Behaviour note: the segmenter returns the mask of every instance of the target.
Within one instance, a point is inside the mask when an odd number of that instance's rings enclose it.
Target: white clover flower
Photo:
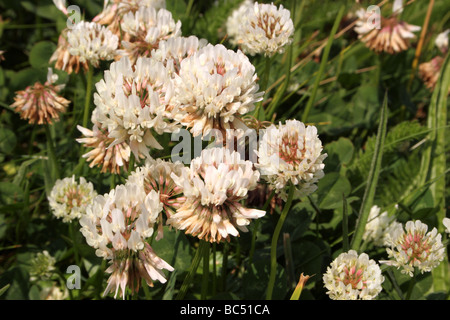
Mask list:
[[[255,108],[255,103],[262,100],[263,92],[258,92],[260,86],[256,83],[257,77],[254,67],[249,60],[240,50],[236,52],[220,44],[214,45],[209,44],[181,62],[179,74],[174,78],[174,103],[180,108],[177,119],[183,125],[189,128],[195,137],[199,135],[206,136],[213,129],[224,131],[230,129],[246,128],[241,117]]]
[[[98,123],[94,123],[92,131],[81,126],[77,125],[78,130],[82,133],[84,137],[76,139],[76,141],[82,144],[87,148],[93,148],[90,150],[81,157],[86,158],[89,163],[90,161],[89,167],[100,166],[102,167],[101,172],[110,172],[114,174],[120,174],[121,170],[127,171],[128,166],[131,153],[131,150],[126,141],[112,145],[115,139],[110,137],[109,136],[109,132]]]
[[[50,124],[54,121],[58,121],[60,117],[60,114],[66,111],[70,102],[58,93],[66,86],[64,84],[56,85],[55,83],[59,77],[48,67],[47,80],[44,84],[38,81],[32,85],[27,87],[23,90],[17,91],[14,98],[14,102],[11,106],[15,112],[19,113],[21,118],[27,120],[31,124]]]
[[[228,38],[231,44],[236,46],[242,44],[242,27],[248,20],[248,16],[247,11],[252,8],[254,4],[254,0],[244,0],[238,8],[234,10],[231,14],[227,19],[226,24],[226,29]]]
[[[405,231],[402,225],[392,230],[387,237],[387,245],[390,246],[386,249],[390,260],[379,262],[402,269],[401,272],[407,274],[413,277],[414,273],[414,268],[417,267],[422,273],[429,272],[434,268],[438,266],[440,262],[444,259],[445,253],[445,248],[441,241],[442,236],[438,233],[435,227],[428,233],[428,226],[419,220],[406,222]]]
[[[104,5],[102,12],[93,18],[93,21],[105,26],[115,34],[120,36],[120,26],[123,21],[124,15],[130,12],[136,12],[139,8],[144,7],[151,7],[157,9],[166,8],[166,0],[105,0]]]
[[[322,154],[322,143],[318,136],[316,126],[305,126],[305,124],[297,120],[287,120],[285,124],[272,125],[266,129],[259,145],[258,153],[258,163],[254,165],[260,170],[262,177],[272,185],[282,198],[286,198],[286,187],[290,181],[297,188],[296,192],[298,196],[304,196],[308,195],[316,190],[318,180],[324,176],[324,166],[323,161],[327,156],[327,154]]]
[[[363,9],[358,10],[356,14],[358,17],[354,29],[358,34],[358,38],[369,48],[377,53],[384,52],[392,54],[407,50],[410,46],[410,39],[414,39],[416,37],[413,32],[420,31],[421,27],[419,26],[412,25],[398,19],[398,13],[402,12],[401,2],[394,5],[394,14],[388,18],[383,17],[376,12],[367,11]],[[379,25],[375,25],[375,23],[379,23]]]
[[[333,260],[327,271],[323,276],[324,285],[330,298],[334,300],[373,300],[381,292],[384,279],[382,275],[381,270],[377,263],[373,260],[365,253],[358,255],[356,251],[352,250],[340,254],[337,258]]]
[[[175,173],[171,175],[175,183],[182,188],[186,200],[180,208],[168,219],[167,223],[187,233],[210,242],[219,242],[230,239],[230,236],[239,236],[239,231],[248,232],[247,226],[251,219],[256,219],[265,215],[265,211],[247,208],[242,205],[240,201],[248,197],[248,191],[256,188],[259,177],[259,172],[253,169],[252,162],[240,159],[240,153],[223,148],[212,148],[203,150],[200,156],[192,160],[190,167],[186,167],[178,177]]]
[[[36,281],[41,280],[45,281],[50,279],[55,270],[55,266],[56,260],[53,256],[51,256],[47,250],[41,251],[43,252],[38,252],[35,256],[30,262],[30,268],[29,272],[31,281]]]
[[[173,91],[169,73],[162,63],[150,58],[139,58],[135,65],[131,65],[129,58],[125,57],[111,64],[109,70],[105,71],[104,78],[96,84],[97,91],[94,95],[94,102],[96,106],[92,116],[92,122],[100,124],[102,129],[107,129],[109,138],[115,138],[110,147],[126,141],[137,160],[143,156],[150,157],[148,147],[160,149],[163,147],[154,138],[152,131],[160,134],[179,130],[179,124],[173,120],[174,109],[168,107]]]
[[[153,233],[153,226],[163,207],[158,193],[153,190],[147,195],[141,185],[129,182],[124,185],[119,185],[108,194],[96,197],[93,204],[87,208],[86,213],[80,220],[81,230],[88,244],[96,250],[96,255],[109,260],[111,265],[105,272],[111,273],[104,295],[108,294],[115,287],[115,298],[120,288],[123,298],[125,298],[126,287],[130,288],[132,292],[138,292],[142,278],[149,286],[153,286],[153,281],[166,282],[163,270],[173,271],[172,267],[157,256],[146,241]]]
[[[158,10],[152,7],[141,7],[135,12],[129,12],[124,15],[121,24],[121,28],[125,33],[124,37],[129,40],[122,41],[122,45],[124,48],[125,55],[129,57],[132,62],[135,62],[138,57],[150,57],[152,50],[158,48],[160,41],[169,39],[169,38],[181,36],[181,22],[179,21],[175,22],[170,11],[163,9]]]
[[[82,63],[87,62],[93,66],[98,68],[100,60],[113,60],[118,53],[119,40],[118,37],[105,27],[93,22],[81,21],[67,32],[67,41],[69,45],[68,51],[71,55],[79,57],[79,62]]]
[[[75,176],[67,177],[63,179],[58,179],[52,189],[48,198],[50,208],[55,217],[62,219],[63,222],[70,222],[75,219],[78,219],[85,213],[86,207],[92,203],[97,194],[91,182],[87,182],[84,177],[80,177],[79,183],[75,180]]]
[[[441,52],[445,53],[448,51],[449,43],[449,39],[450,29],[448,29],[443,32],[439,34],[438,35],[435,40],[435,44]]]
[[[444,218],[443,221],[443,225],[444,225],[446,229],[445,231],[448,233],[450,233],[450,218]]]
[[[163,212],[167,218],[170,218],[181,206],[184,202],[185,198],[180,187],[176,184],[171,176],[173,174],[180,176],[182,171],[184,168],[184,164],[180,162],[165,161],[158,158],[157,160],[147,159],[144,166],[137,168],[136,171],[131,173],[127,180],[127,181],[141,186],[147,194],[153,191],[159,192],[160,200],[163,205],[163,209],[161,213],[157,218],[158,228],[157,241],[163,237]]]
[[[293,22],[290,16],[290,11],[286,9],[281,4],[278,9],[274,4],[261,4],[257,2],[244,13],[247,17],[243,20],[240,36],[237,36],[238,42],[240,42],[244,51],[252,55],[259,54],[263,54],[267,56],[271,56],[275,54],[284,52],[285,46],[290,44],[293,40],[294,28]]]
[[[62,289],[54,284],[51,286],[43,288],[39,294],[41,300],[65,300],[69,296],[67,287]]]
[[[372,242],[376,246],[384,246],[386,242],[386,234],[389,234],[392,228],[396,228],[399,223],[395,221],[395,216],[390,216],[386,210],[380,214],[381,209],[376,205],[371,208],[369,215],[368,221],[365,227],[365,231],[363,235],[363,240],[368,242]]]
[[[153,50],[151,54],[151,57],[163,63],[168,69],[171,74],[178,74],[180,69],[181,61],[191,56],[200,49],[207,45],[207,39],[200,39],[195,36],[184,37],[178,36],[180,37],[172,37],[166,40],[160,41],[158,48]]]

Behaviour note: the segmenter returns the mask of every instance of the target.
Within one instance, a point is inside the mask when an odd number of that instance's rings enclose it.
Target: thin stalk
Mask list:
[[[209,274],[209,261],[210,245],[206,241],[207,245],[203,250],[203,271],[202,280],[201,295],[201,299],[204,300],[206,299],[208,294]]]
[[[55,150],[53,142],[53,139],[50,130],[49,124],[46,124],[45,126],[44,124],[47,142],[47,152],[51,163],[52,173],[54,174],[53,178],[55,179],[59,179],[60,175],[59,170],[59,166],[57,162]]]
[[[295,190],[295,186],[291,185],[289,187],[289,192],[288,197],[280,217],[275,228],[271,244],[271,267],[268,286],[266,296],[266,300],[271,300],[273,292],[276,276],[277,263],[276,258],[277,245],[280,233],[285,220],[288,213],[291,207]]]
[[[412,65],[412,69],[409,83],[408,84],[408,89],[410,89],[413,81],[414,77],[418,64],[420,56],[428,27],[432,10],[434,5],[434,0],[430,0],[425,18],[424,23],[421,30],[421,34],[419,39],[415,53],[415,56]]]
[[[362,239],[368,219],[375,195],[376,190],[381,169],[381,165],[383,154],[384,143],[386,135],[387,129],[388,110],[387,105],[387,94],[386,92],[380,114],[380,121],[377,134],[375,148],[367,180],[367,184],[364,193],[361,206],[359,211],[359,215],[354,235],[353,236],[350,248],[357,251],[360,249]]]
[[[265,67],[264,72],[261,83],[260,89],[261,91],[265,91],[268,85],[271,63],[271,58],[269,57],[265,57]],[[265,113],[262,106],[263,104],[264,99],[258,103],[255,111],[254,116],[259,120],[265,121]],[[265,92],[264,95],[266,94]]]
[[[251,245],[249,255],[249,264],[253,263],[252,262],[255,249],[256,239],[257,232],[260,224],[261,219],[257,219],[255,222],[254,226],[254,230],[252,236]],[[275,190],[272,190],[272,191],[268,198],[263,206],[262,210],[265,211],[266,211],[271,201],[275,194]]]
[[[321,59],[321,63],[319,67],[319,71],[313,85],[312,92],[310,97],[305,108],[305,110],[302,116],[302,122],[306,122],[311,109],[315,101],[316,96],[322,75],[323,74],[328,61],[328,58],[335,35],[337,31],[344,12],[345,6],[341,6],[341,7],[336,18],[326,45]]]
[[[188,288],[192,282],[193,279],[198,268],[199,264],[202,259],[204,255],[205,248],[209,250],[209,244],[205,241],[201,240],[198,247],[196,251],[196,253],[192,261],[190,269],[184,280],[182,284],[179,292],[176,298],[176,300],[183,300],[187,292]]]
[[[73,243],[73,247],[75,258],[76,265],[81,268],[81,264],[80,263],[78,247],[77,242],[75,236],[74,228],[74,224],[78,222],[76,222],[74,221],[69,223],[69,231],[70,237]]]
[[[415,269],[414,272],[414,274],[410,281],[408,291],[406,295],[405,300],[410,300],[412,293],[412,292],[417,281],[416,280],[416,279],[418,275],[417,269]]]
[[[88,123],[89,119],[89,112],[91,101],[92,86],[93,78],[93,68],[89,67],[87,71],[86,78],[86,92],[84,109],[83,118],[83,128],[87,128]]]
[[[213,269],[212,288],[212,295],[215,296],[217,288],[217,273],[216,254],[216,243],[213,243],[212,249],[213,261]]]
[[[221,277],[221,285],[220,290],[222,291],[226,291],[226,283],[227,273],[228,259],[229,247],[229,243],[227,242],[225,242],[223,250],[222,270]]]

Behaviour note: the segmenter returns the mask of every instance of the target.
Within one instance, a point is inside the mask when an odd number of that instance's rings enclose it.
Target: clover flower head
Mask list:
[[[244,0],[237,9],[235,9],[227,19],[226,24],[226,29],[228,38],[231,44],[236,46],[242,44],[242,27],[248,20],[248,16],[247,11],[252,8],[254,4],[254,0]]]
[[[179,21],[175,22],[170,11],[163,9],[156,9],[153,7],[141,7],[135,12],[129,12],[124,15],[121,25],[122,30],[125,32],[125,40],[121,41],[124,48],[125,55],[129,57],[132,62],[135,62],[138,57],[150,57],[152,50],[157,49],[161,41],[169,39],[173,37],[177,37],[181,36],[181,22]]]
[[[241,51],[233,51],[220,44],[216,45],[208,44],[189,57],[181,61],[179,73],[174,80],[175,91],[174,96],[174,104],[180,108],[177,118],[180,123],[190,129],[194,136],[207,136],[213,128],[224,132],[228,129],[247,128],[240,117],[256,108],[254,104],[262,99],[263,92],[258,92],[259,86],[256,82],[257,76],[255,72],[255,68]]]
[[[286,187],[290,182],[295,186],[297,195],[302,196],[309,195],[317,189],[317,181],[324,176],[324,167],[323,160],[326,158],[327,154],[322,153],[323,148],[315,126],[307,126],[299,120],[287,120],[285,124],[279,123],[279,126],[272,125],[267,128],[260,142],[258,152],[258,162],[256,166],[260,171],[263,178],[271,185],[272,185],[282,198],[286,198]]]
[[[157,240],[161,239],[163,236],[164,215],[168,220],[181,206],[185,200],[181,187],[176,184],[173,179],[172,174],[179,176],[184,168],[184,163],[167,161],[157,158],[159,159],[147,159],[144,166],[138,167],[135,171],[134,170],[126,180],[141,186],[147,194],[153,191],[158,191],[163,208],[163,209],[157,218],[158,228]]]
[[[47,250],[41,251],[43,252],[38,252],[32,260],[31,259],[29,274],[30,272],[30,281],[44,280],[45,281],[50,279],[55,269],[56,258],[52,257]]]
[[[108,138],[115,138],[110,147],[125,141],[137,159],[150,156],[148,148],[162,148],[153,135],[153,131],[159,134],[178,131],[180,126],[173,118],[173,114],[177,111],[170,106],[173,88],[168,71],[162,63],[151,58],[139,58],[133,66],[127,56],[117,61],[112,63],[109,70],[105,71],[104,78],[96,84],[97,91],[94,95],[95,108],[92,115],[92,122],[99,124],[99,128],[108,131]]]
[[[376,246],[384,246],[386,242],[385,238],[392,228],[396,228],[399,223],[396,221],[394,216],[390,216],[386,210],[380,214],[381,208],[375,205],[371,208],[368,219],[363,236],[364,241],[372,242]]]
[[[63,222],[70,222],[81,217],[85,213],[86,207],[92,203],[93,199],[97,196],[97,192],[95,191],[92,183],[86,181],[85,177],[80,177],[79,182],[76,181],[75,176],[67,177],[63,179],[58,179],[52,189],[48,198],[51,210],[55,217],[62,219]]]
[[[129,161],[131,153],[131,150],[128,144],[124,141],[113,145],[114,138],[109,137],[109,133],[107,128],[102,128],[99,123],[94,123],[92,130],[83,127],[78,125],[77,128],[84,136],[75,140],[84,146],[85,148],[93,148],[86,153],[82,157],[87,159],[91,168],[95,166],[101,166],[101,173],[108,172],[114,174],[120,174],[121,170],[126,171],[128,170]]]
[[[245,227],[253,220],[264,216],[265,211],[247,208],[242,205],[240,201],[247,198],[248,192],[256,188],[259,177],[259,172],[253,169],[253,165],[251,161],[241,159],[239,153],[225,148],[211,148],[203,150],[200,156],[192,160],[190,167],[186,167],[179,176],[172,174],[173,181],[181,187],[186,199],[180,208],[168,219],[167,223],[187,233],[210,242],[219,242],[230,239],[230,236],[239,236],[239,230],[245,232],[249,230]]]
[[[172,267],[156,255],[146,240],[153,235],[153,226],[163,207],[158,193],[154,190],[147,194],[140,185],[128,181],[125,185],[119,185],[109,193],[95,198],[93,204],[87,207],[86,214],[80,219],[81,231],[89,245],[96,249],[96,255],[110,261],[110,265],[106,272],[111,274],[104,295],[115,289],[115,298],[120,288],[123,299],[128,286],[132,292],[138,292],[142,278],[146,281],[147,285],[152,286],[154,281],[166,282],[163,270],[173,271]]]
[[[444,259],[445,249],[441,241],[442,235],[434,228],[428,232],[428,226],[419,220],[407,222],[404,229],[402,224],[394,229],[388,234],[386,244],[389,246],[386,249],[390,260],[379,261],[381,263],[403,269],[400,271],[413,277],[416,266],[422,273],[429,272],[434,268]]]
[[[69,45],[68,53],[79,58],[80,63],[84,63],[86,62],[94,67],[98,67],[101,60],[113,60],[118,53],[119,40],[118,37],[105,27],[97,23],[93,22],[82,21],[79,22],[67,32],[67,41]]]
[[[324,285],[330,298],[334,300],[373,300],[381,291],[384,280],[379,265],[365,253],[358,254],[355,250],[342,253],[335,259],[332,262],[323,276]]]
[[[290,16],[290,11],[281,5],[277,8],[274,4],[261,4],[256,2],[243,13],[247,16],[243,21],[241,34],[237,38],[243,49],[243,51],[252,55],[259,54],[263,54],[266,56],[272,56],[276,53],[280,53],[284,52],[286,46],[290,44],[293,40],[294,28],[293,22]]]
[[[22,119],[26,119],[31,124],[50,124],[54,121],[58,121],[60,114],[65,112],[70,103],[71,102],[58,94],[66,85],[54,85],[58,78],[57,74],[53,74],[52,68],[48,68],[47,80],[43,85],[41,82],[37,82],[32,85],[27,87],[23,90],[16,92],[16,96],[14,98],[14,103],[10,106],[18,113]]]
[[[385,52],[392,54],[407,50],[410,46],[410,40],[415,38],[414,32],[420,31],[421,27],[409,24],[406,22],[398,19],[398,13],[402,10],[400,5],[394,5],[394,14],[388,18],[383,17],[376,12],[372,12],[361,9],[356,12],[358,19],[354,28],[354,29],[358,34],[358,38],[370,49],[377,53]]]

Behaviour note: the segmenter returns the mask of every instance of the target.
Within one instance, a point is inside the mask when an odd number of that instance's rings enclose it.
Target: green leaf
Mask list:
[[[324,148],[324,152],[328,154],[326,161],[326,169],[328,172],[337,171],[341,166],[349,164],[353,157],[354,152],[354,148],[353,143],[349,139],[344,137],[340,137],[339,139],[328,144]]]
[[[430,130],[426,147],[424,151],[420,171],[420,177],[422,184],[429,180],[437,179],[430,187],[434,200],[438,207],[437,218],[439,222],[437,231],[442,232],[444,228],[442,221],[446,216],[445,200],[446,192],[446,182],[445,177],[447,157],[446,154],[446,142],[449,131],[447,127],[448,89],[450,86],[450,54],[448,54],[441,68],[441,73],[431,99],[428,113],[427,126]],[[433,270],[433,278],[435,290],[442,291],[447,291],[450,285],[448,274],[448,259],[444,259],[446,260]]]
[[[368,178],[367,183],[358,217],[355,233],[352,239],[351,248],[358,251],[360,246],[365,228],[373,202],[381,169],[381,164],[383,153],[383,148],[385,140],[387,128],[388,111],[387,104],[387,94],[386,92],[380,114],[380,120],[377,135],[376,143]]]
[[[5,204],[11,204],[20,201],[23,197],[23,190],[18,186],[13,183],[7,182],[0,182],[0,203]]]
[[[255,253],[254,261],[245,274],[243,278],[243,290],[245,299],[253,299],[258,300],[265,299],[270,270],[269,264],[270,256],[265,253],[260,254],[257,249]],[[280,264],[276,269],[276,273],[272,297],[273,300],[284,299],[287,291],[287,279],[285,270]]]
[[[191,263],[191,258],[189,248],[190,246],[185,234],[178,231],[171,230],[167,227],[164,227],[164,234],[163,238],[157,241],[152,241],[152,247],[159,257],[160,257],[176,269],[181,273],[188,270]]]
[[[317,193],[318,197],[318,204],[319,208],[324,209],[334,209],[342,206],[342,195],[348,196],[351,191],[351,185],[348,179],[344,176],[337,172],[327,173],[322,179],[319,180]]]
[[[7,291],[10,286],[10,284],[8,284],[6,285],[0,289],[0,296],[1,296]]]
[[[0,127],[0,152],[7,154],[11,153],[15,147],[17,142],[17,139],[13,131],[9,129],[2,127]]]
[[[47,41],[43,41],[36,43],[32,48],[30,52],[29,59],[29,61],[32,67],[37,68],[44,68],[48,67],[50,58],[54,52],[56,48],[56,46],[53,42]]]

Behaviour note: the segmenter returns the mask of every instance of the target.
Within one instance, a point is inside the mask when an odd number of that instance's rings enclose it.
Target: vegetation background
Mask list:
[[[273,299],[289,299],[302,273],[310,276],[299,299],[328,299],[323,286],[322,275],[331,261],[340,253],[351,246],[359,214],[373,204],[395,215],[400,223],[417,218],[442,232],[441,223],[449,204],[448,187],[449,134],[447,93],[450,76],[448,60],[442,71],[440,84],[447,84],[447,88],[438,85],[434,92],[429,91],[418,76],[417,63],[428,61],[439,53],[434,43],[436,35],[450,27],[450,1],[435,0],[425,34],[419,32],[410,49],[394,55],[374,53],[364,46],[351,27],[357,9],[378,2],[345,0],[288,0],[274,2],[290,9],[296,28],[294,42],[286,51],[273,57],[264,104],[269,116],[267,120],[275,122],[296,119],[316,125],[328,157],[325,161],[325,177],[320,180],[318,191],[304,199],[296,199],[285,221],[278,244],[277,259],[278,265]],[[10,107],[16,92],[37,81],[45,81],[50,57],[56,48],[58,37],[67,19],[50,0],[9,1],[0,0],[0,49],[5,51],[0,68],[0,299],[42,299],[43,288],[55,286],[65,288],[67,266],[79,263],[82,271],[81,290],[69,290],[67,299],[100,299],[108,276],[104,272],[105,264],[85,242],[80,232],[54,217],[49,210],[46,194],[52,187],[54,178],[46,160],[47,141],[44,127],[27,123]],[[241,299],[264,299],[270,270],[270,243],[280,212],[278,206],[274,212],[265,216],[257,226],[253,222],[249,232],[225,244],[213,245],[209,264],[200,264],[186,298]],[[80,145],[74,140],[81,135],[75,126],[81,122],[86,92],[84,73],[69,75],[55,69],[59,77],[58,83],[67,83],[63,95],[72,102],[67,112],[51,128],[62,177],[71,175],[79,161]],[[183,36],[192,35],[232,47],[226,39],[225,20],[241,1],[235,0],[167,0],[167,9],[182,22]],[[140,291],[139,299],[174,299],[190,267],[198,241],[174,230],[164,233],[164,239],[153,244],[155,252],[175,267],[166,284],[155,283],[155,287]],[[450,290],[448,259],[432,272],[416,276],[411,299],[448,299]],[[412,280],[393,268],[387,268],[380,299],[401,299],[409,289]],[[45,249],[57,260],[54,275],[47,281],[30,281],[30,261]],[[101,194],[109,192],[111,185],[123,182],[126,176],[117,179],[85,164],[81,173]],[[407,1],[402,18],[409,23],[423,27],[430,0]],[[73,0],[68,4],[79,6],[86,20],[90,20],[102,10],[103,0]],[[376,260],[387,259],[386,251],[369,243],[361,243],[360,249]],[[262,56],[249,57],[260,75],[264,74],[265,62]],[[170,136],[162,136],[164,148],[157,156],[170,156]],[[201,279],[207,269],[211,283],[204,292]],[[94,84],[102,78],[106,64],[94,72]],[[381,8],[383,14],[390,14],[392,9],[389,3]],[[253,234],[257,238],[253,252],[251,246]],[[367,192],[371,195],[368,203],[362,199]],[[379,159],[378,169],[373,166],[372,159]],[[421,38],[424,44],[419,50],[417,44]],[[379,123],[386,123],[385,130]]]

